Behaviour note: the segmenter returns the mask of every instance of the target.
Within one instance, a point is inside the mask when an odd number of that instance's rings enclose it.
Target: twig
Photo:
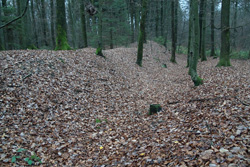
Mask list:
[[[243,105],[248,106],[250,106],[250,104],[241,100],[236,96],[235,97],[236,99],[240,101]]]
[[[234,96],[224,96],[222,97],[209,98],[199,99],[192,99],[187,102],[189,103],[197,101],[204,102],[204,101],[215,100],[227,98],[232,97]],[[181,101],[176,101],[172,102],[168,102],[168,104],[175,104],[183,102]]]
[[[29,73],[29,74],[25,76],[22,80],[26,80],[25,79],[32,76],[32,73]]]

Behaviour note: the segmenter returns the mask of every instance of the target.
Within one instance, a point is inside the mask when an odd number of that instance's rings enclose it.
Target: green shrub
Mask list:
[[[232,51],[230,55],[231,59],[249,59],[250,58],[249,53],[248,51],[233,51],[233,53]]]
[[[161,36],[159,37],[154,38],[153,42],[154,41],[159,44],[162,45],[164,45],[164,39],[165,41],[164,37]]]

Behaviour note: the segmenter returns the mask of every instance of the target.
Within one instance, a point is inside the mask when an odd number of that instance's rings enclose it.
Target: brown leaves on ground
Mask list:
[[[47,51],[43,50],[31,51],[8,51],[0,52],[1,69],[0,74],[1,111],[0,116],[0,134],[1,140],[0,147],[0,165],[13,166],[28,165],[23,159],[17,160],[15,164],[11,162],[12,157],[16,155],[17,150],[21,148],[34,152],[42,161],[41,166],[63,165],[72,166],[199,166],[250,166],[250,118],[249,114],[250,90],[250,61],[232,60],[233,67],[223,68],[216,68],[217,59],[212,59],[198,64],[198,73],[204,80],[204,84],[195,88],[188,74],[185,55],[177,55],[177,64],[169,63],[170,55],[164,49],[153,42],[148,42],[144,50],[143,67],[139,67],[135,64],[136,58],[136,47],[120,48],[104,51],[107,60],[95,55],[95,50],[90,48],[73,51]],[[153,116],[147,116],[149,105],[154,103],[163,105],[163,111]],[[162,64],[167,64],[167,68],[163,68]]]

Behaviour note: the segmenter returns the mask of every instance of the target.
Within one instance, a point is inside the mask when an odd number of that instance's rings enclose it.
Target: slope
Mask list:
[[[30,157],[33,152],[42,159],[42,165],[93,166],[138,166],[151,165],[155,166],[196,165],[200,166],[217,165],[249,165],[249,132],[250,70],[249,61],[232,60],[233,67],[227,68],[215,68],[216,60],[211,59],[207,62],[199,63],[198,72],[205,80],[205,84],[195,89],[187,73],[185,55],[178,55],[177,60],[178,64],[169,64],[170,55],[166,53],[164,48],[150,41],[145,45],[143,64],[142,69],[136,65],[136,48],[132,46],[128,48],[119,48],[103,51],[107,59],[96,56],[94,49],[90,48],[73,51],[47,51],[43,50],[33,51],[8,51],[0,52],[1,66],[1,118],[0,123],[1,129],[1,164],[12,167],[11,159],[15,156],[21,156],[16,161],[17,166],[26,164],[23,158]],[[151,103],[160,103],[163,107],[163,112],[152,116],[147,116],[148,108]],[[28,149],[22,153],[17,151],[21,148]],[[166,64],[168,68],[163,68],[161,64]]]

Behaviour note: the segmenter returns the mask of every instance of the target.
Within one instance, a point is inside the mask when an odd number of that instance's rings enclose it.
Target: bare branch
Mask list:
[[[14,19],[1,26],[0,25],[0,29],[4,28],[5,27],[18,20],[22,18],[25,14],[27,10],[28,6],[29,0],[26,1],[26,6],[22,14]]]

